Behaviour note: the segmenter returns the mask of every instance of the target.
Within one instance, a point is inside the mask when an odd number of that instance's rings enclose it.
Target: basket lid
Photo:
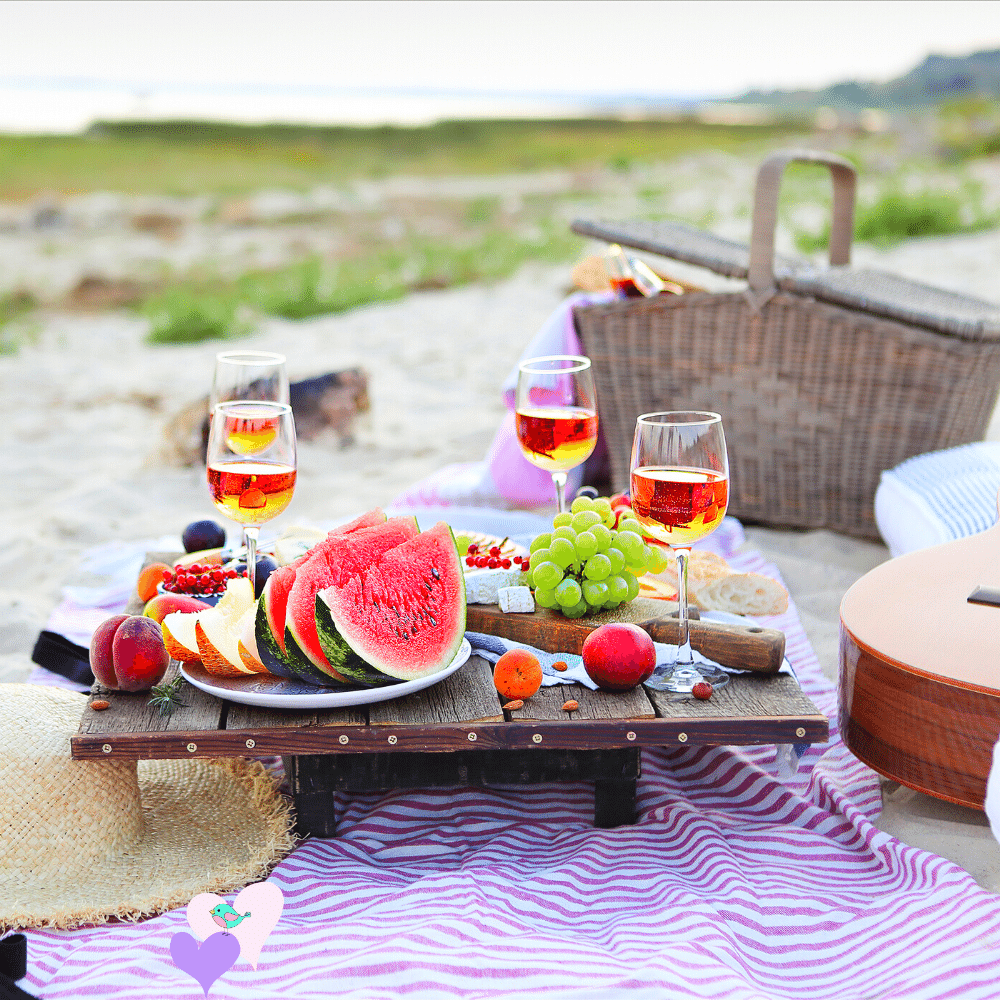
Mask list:
[[[1000,340],[1000,305],[983,299],[947,291],[887,273],[869,269],[855,269],[848,266],[821,269],[803,259],[777,255],[774,264],[775,282],[781,289],[969,340]],[[579,234],[616,243],[706,268],[728,277],[747,279],[749,272],[750,247],[679,222],[638,220],[606,221],[574,220],[571,229]]]

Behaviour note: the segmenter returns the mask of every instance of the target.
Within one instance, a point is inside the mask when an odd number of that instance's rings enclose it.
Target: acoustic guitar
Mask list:
[[[839,707],[841,734],[847,746],[858,758],[882,774],[920,792],[982,810],[994,745],[1000,736],[1000,528],[999,524],[983,533],[907,554],[882,564],[861,578],[846,594],[841,604]]]

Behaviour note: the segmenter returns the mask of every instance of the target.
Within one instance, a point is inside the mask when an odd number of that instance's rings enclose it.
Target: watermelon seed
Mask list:
[[[428,614],[428,616],[432,625],[436,626],[437,622],[433,615]]]
[[[432,574],[436,580],[440,581],[441,577],[439,570],[436,567],[432,566],[431,569]]]

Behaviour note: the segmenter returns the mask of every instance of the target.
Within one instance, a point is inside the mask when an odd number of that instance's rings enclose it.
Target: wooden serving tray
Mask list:
[[[108,710],[85,709],[78,734],[71,739],[72,756],[79,759],[145,759],[310,754],[376,753],[408,751],[441,752],[462,749],[589,749],[687,744],[756,745],[766,743],[820,742],[828,738],[828,721],[802,692],[793,676],[787,674],[735,676],[708,701],[674,698],[641,687],[625,693],[594,691],[576,684],[543,688],[518,711],[506,712],[492,682],[491,664],[474,655],[465,666],[440,683],[410,696],[365,706],[322,711],[263,709],[225,702],[189,686],[183,687],[183,705],[166,718],[147,705],[148,695],[109,691],[96,684],[92,697],[110,701]],[[579,709],[569,714],[560,708],[567,699],[578,700]],[[174,677],[178,664],[172,662],[167,679]]]

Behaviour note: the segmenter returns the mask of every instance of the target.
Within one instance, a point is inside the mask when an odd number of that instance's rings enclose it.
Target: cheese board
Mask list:
[[[467,631],[499,636],[551,652],[579,653],[587,636],[597,627],[608,622],[627,622],[635,624],[647,631],[654,641],[676,644],[679,627],[675,618],[670,617],[676,610],[676,603],[640,597],[612,611],[572,620],[556,611],[538,608],[533,613],[505,614],[495,605],[470,604],[467,609],[466,625]],[[689,623],[692,646],[708,658],[724,666],[766,674],[776,674],[781,668],[784,657],[785,636],[781,631],[749,623],[745,625],[693,620]]]

